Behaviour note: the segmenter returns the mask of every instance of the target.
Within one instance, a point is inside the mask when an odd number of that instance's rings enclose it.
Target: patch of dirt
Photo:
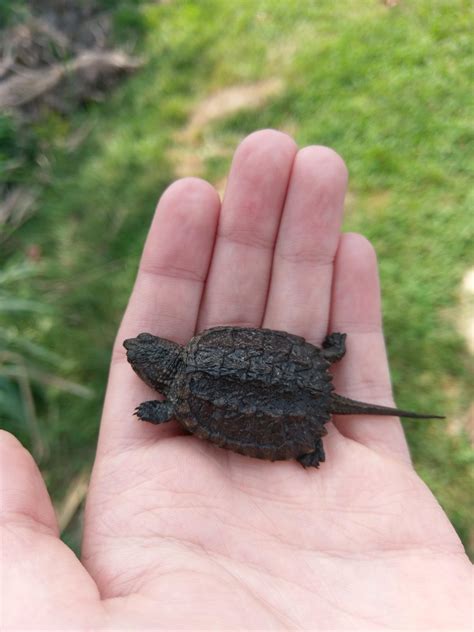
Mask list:
[[[459,297],[457,307],[448,310],[446,315],[449,320],[457,329],[464,339],[466,344],[467,349],[470,355],[474,355],[474,267],[468,269],[463,276],[458,295]],[[447,427],[448,431],[454,435],[458,435],[463,432],[467,433],[474,447],[474,402],[471,402],[467,409],[456,417],[449,420]],[[457,400],[461,395],[458,385],[446,383],[443,387],[449,394],[451,399]]]
[[[98,98],[100,93],[111,87],[120,73],[135,70],[141,64],[120,51],[82,52],[70,61],[52,65],[47,68],[27,71],[13,75],[4,81],[0,83],[0,109],[11,109],[34,104],[35,110],[46,105],[51,109],[66,112],[75,105],[89,99]]]
[[[464,340],[468,351],[470,355],[474,355],[474,266],[465,271],[457,293],[457,304],[443,310],[443,315],[447,322],[457,330]]]
[[[452,436],[459,436],[466,433],[474,447],[474,401],[467,408],[460,410],[457,414],[449,416],[446,421],[446,431]],[[442,390],[450,401],[460,401],[463,396],[463,390],[460,383],[451,377],[445,377],[442,382]]]
[[[460,296],[457,320],[458,329],[465,339],[467,347],[470,353],[474,355],[474,267],[467,270],[462,281],[460,291]]]
[[[228,156],[229,149],[214,142],[210,143],[201,141],[203,132],[208,125],[217,120],[223,119],[238,111],[246,109],[254,109],[262,106],[272,97],[276,96],[282,92],[284,87],[283,81],[277,77],[250,84],[232,86],[211,94],[200,102],[193,111],[186,126],[175,137],[176,145],[169,154],[170,159],[175,166],[175,172],[178,177],[192,176],[198,176],[202,174],[205,160],[217,156]]]
[[[185,129],[181,134],[181,138],[189,142],[195,141],[206,125],[213,121],[225,118],[241,109],[252,109],[260,107],[271,97],[280,94],[283,88],[283,83],[278,77],[252,84],[233,86],[219,91],[209,96],[199,103],[195,109]]]
[[[111,16],[104,12],[91,0],[81,3],[70,0],[60,0],[56,2],[30,2],[30,13],[23,22],[0,32],[0,109],[10,110],[29,120],[35,120],[42,115],[45,107],[65,113],[72,110],[85,101],[97,99],[115,83],[120,75],[136,69],[140,64],[139,60],[131,58],[123,51],[110,49]]]
[[[99,0],[85,0],[79,3],[74,0],[31,0],[21,22],[0,31],[0,113],[6,113],[6,121],[14,121],[16,138],[35,136],[28,132],[31,123],[41,119],[51,110],[67,115],[92,100],[103,100],[106,94],[124,75],[137,69],[143,63],[123,50],[112,49],[111,36],[112,22],[110,13],[105,11]],[[26,163],[44,168],[45,155],[32,141],[28,141],[31,146],[21,149],[9,163],[9,173],[0,181],[0,230],[8,235],[25,220],[34,209],[36,194],[22,187],[21,171]],[[87,127],[74,132],[74,137],[65,141],[66,150],[74,151],[88,134]]]
[[[384,214],[390,203],[392,196],[392,192],[384,189],[361,193],[348,189],[345,200],[345,211],[346,215],[357,212],[358,209],[363,209],[366,216],[371,217],[371,216],[378,217]]]
[[[470,438],[472,446],[474,446],[474,403],[472,403],[466,415],[466,419],[464,427],[465,427]]]
[[[392,194],[391,190],[378,190],[372,192],[367,196],[368,208],[369,212],[379,213],[384,211],[390,203]]]
[[[347,188],[344,204],[344,211],[346,218],[350,214],[355,212],[357,207],[358,200],[358,196],[354,191],[349,188]]]

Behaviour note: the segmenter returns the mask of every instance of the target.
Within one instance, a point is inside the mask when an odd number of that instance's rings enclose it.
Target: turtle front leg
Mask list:
[[[345,344],[346,334],[338,333],[334,332],[334,333],[327,335],[322,344],[321,353],[328,361],[333,362],[340,360],[345,354],[346,350]]]
[[[301,455],[297,458],[298,462],[304,467],[313,467],[318,468],[320,463],[325,461],[325,454],[322,440],[318,439],[315,443],[315,448],[313,452],[308,453]]]
[[[142,403],[136,408],[135,413],[140,420],[149,422],[155,424],[159,424],[167,422],[173,418],[174,412],[174,408],[172,404],[166,401],[151,400]]]

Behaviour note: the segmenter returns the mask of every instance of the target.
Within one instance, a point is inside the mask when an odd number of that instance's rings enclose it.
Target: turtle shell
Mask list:
[[[184,349],[182,366],[168,397],[175,402],[175,416],[191,433],[224,447],[249,456],[272,460],[287,460],[314,451],[319,438],[327,433],[324,424],[330,419],[329,404],[333,389],[328,362],[319,349],[298,336],[274,330],[226,327],[217,327],[203,332],[192,339]]]

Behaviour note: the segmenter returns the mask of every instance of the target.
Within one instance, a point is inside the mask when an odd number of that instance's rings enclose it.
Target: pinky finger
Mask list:
[[[379,282],[376,255],[370,242],[361,235],[348,233],[342,236],[336,257],[332,294],[332,308],[330,318],[330,331],[347,333],[347,354],[335,370],[335,384],[337,392],[342,395],[366,402],[393,406],[392,390],[382,327]],[[397,417],[358,416],[336,416],[335,425],[343,435],[374,449],[390,453],[409,462],[409,452],[400,421]]]

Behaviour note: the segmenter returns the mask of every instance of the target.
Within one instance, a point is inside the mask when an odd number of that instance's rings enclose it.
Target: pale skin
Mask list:
[[[247,137],[236,150],[222,206],[213,187],[192,177],[172,184],[159,201],[144,250],[136,282],[116,339],[95,462],[87,502],[81,562],[59,538],[55,514],[40,473],[30,456],[8,432],[1,435],[2,571],[2,629],[190,629],[194,630],[359,629],[469,629],[471,625],[471,565],[449,520],[413,468],[399,419],[360,416],[335,418],[324,441],[327,460],[319,469],[305,469],[295,462],[264,462],[228,452],[181,433],[175,421],[159,426],[139,422],[132,414],[136,405],[156,395],[137,378],[126,361],[122,341],[144,330],[185,344],[196,331],[216,325],[230,324],[288,330],[318,345],[329,330],[347,332],[347,355],[334,369],[338,393],[365,401],[393,405],[381,320],[377,266],[373,248],[361,235],[340,233],[347,174],[342,159],[330,149],[314,146],[298,150],[291,137],[266,129]]]

